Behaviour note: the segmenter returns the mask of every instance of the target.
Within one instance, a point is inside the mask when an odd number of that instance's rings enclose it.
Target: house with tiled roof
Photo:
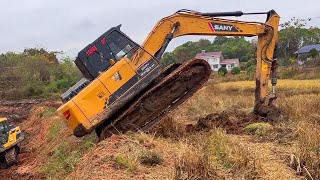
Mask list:
[[[320,44],[316,44],[312,45],[308,45],[303,47],[297,51],[296,50],[295,54],[301,54],[299,55],[304,54],[305,54],[309,53],[312,49],[316,49],[319,53],[320,51]]]
[[[202,51],[202,52],[197,54],[195,58],[198,59],[202,59],[207,61],[210,65],[212,70],[214,71],[218,71],[220,69],[218,68],[224,67],[229,71],[230,71],[235,67],[239,67],[240,65],[239,58],[229,59],[224,59],[222,51],[214,52],[208,52]]]
[[[307,58],[309,57],[309,53],[312,49],[316,49],[319,53],[320,51],[320,44],[315,44],[311,45],[308,45],[303,47],[294,53],[298,55],[298,63],[299,65],[303,65],[304,63],[310,59],[311,58]]]

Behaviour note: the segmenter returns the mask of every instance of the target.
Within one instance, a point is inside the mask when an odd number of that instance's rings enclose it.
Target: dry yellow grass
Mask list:
[[[83,162],[89,161],[100,165],[93,173],[91,165],[80,165],[74,174],[78,177],[107,177],[104,175],[112,173],[107,176],[116,179],[217,179],[295,179],[299,178],[289,166],[289,164],[285,162],[291,153],[305,161],[313,176],[317,177],[318,156],[317,152],[318,138],[313,132],[320,134],[319,130],[309,120],[320,114],[320,97],[318,91],[320,87],[320,81],[316,80],[305,81],[279,80],[279,97],[277,104],[288,117],[286,121],[272,124],[272,128],[277,129],[277,134],[261,143],[258,136],[238,135],[228,134],[222,129],[215,129],[206,133],[201,132],[189,133],[184,130],[185,126],[190,123],[195,124],[199,117],[203,117],[211,113],[231,112],[235,109],[250,113],[252,109],[254,100],[254,82],[245,81],[241,82],[215,83],[212,79],[206,86],[159,124],[154,134],[135,133],[125,136],[133,147],[126,144],[117,144],[116,149],[106,149],[102,146],[91,152],[100,158],[87,154]],[[163,158],[163,164],[152,167],[141,165],[138,161],[139,154],[147,149],[154,151]],[[123,155],[117,162],[126,166],[125,171],[111,166],[114,162],[100,157],[108,157],[114,151]],[[124,157],[134,157],[132,172],[127,170],[130,165]],[[109,145],[105,141],[98,146]],[[313,123],[318,124],[320,120]],[[289,136],[294,138],[284,137]]]
[[[280,90],[304,90],[308,89],[315,90],[319,90],[320,88],[320,80],[295,80],[281,79],[283,80],[278,80],[277,88]],[[254,89],[255,87],[255,82],[253,81],[238,81],[236,82],[232,82],[220,83],[214,86],[214,87],[219,89],[221,91],[225,90],[229,91],[230,89],[239,90],[241,91],[242,90]]]
[[[320,80],[279,80],[277,88],[278,99],[276,103],[283,113],[288,116],[285,121],[273,124],[278,134],[272,135],[271,141],[284,143],[290,145],[285,149],[289,149],[292,151],[286,153],[286,158],[290,152],[291,153],[299,157],[301,161],[305,163],[313,177],[318,178],[320,177],[320,169],[315,167],[320,167],[319,156],[319,137],[320,131],[318,127],[320,126]],[[251,81],[246,81],[219,83],[215,84],[214,80],[211,79],[205,87],[183,105],[179,109],[174,115],[173,118],[178,121],[195,122],[199,118],[211,113],[217,113],[232,109],[241,109],[248,112],[252,111],[254,99],[254,94],[255,82]],[[281,145],[274,144],[281,149]],[[280,171],[276,174],[283,173],[280,168]],[[263,163],[260,167],[266,167]],[[283,174],[284,178],[286,176],[293,176]],[[263,177],[266,174],[261,173]],[[261,148],[264,146],[258,146]],[[289,170],[283,170],[287,172]],[[273,163],[268,163],[272,165]]]
[[[107,178],[118,179],[208,179],[216,178],[227,179],[255,179],[259,178],[266,179],[295,179],[296,175],[285,162],[291,153],[300,158],[309,170],[313,177],[319,178],[319,161],[320,107],[320,80],[279,80],[277,104],[288,117],[283,122],[271,123],[272,128],[276,128],[280,136],[276,135],[263,141],[257,136],[227,134],[223,129],[214,129],[208,132],[187,132],[185,128],[187,124],[195,124],[199,118],[212,113],[231,112],[239,109],[249,114],[253,109],[255,83],[251,81],[216,83],[211,79],[209,83],[189,100],[172,113],[158,125],[154,134],[136,133],[128,133],[117,140],[103,141],[83,157],[75,168],[75,172],[68,176],[69,179],[90,178],[103,179]],[[152,166],[144,165],[139,159],[142,155],[149,154],[145,152],[151,152],[154,157],[163,159],[163,163]],[[282,139],[281,143],[275,140]],[[290,129],[288,132],[285,128]]]

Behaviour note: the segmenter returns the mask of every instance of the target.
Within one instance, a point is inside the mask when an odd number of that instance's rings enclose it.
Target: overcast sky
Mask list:
[[[143,42],[149,32],[159,19],[163,17],[171,14],[180,9],[190,9],[205,12],[234,11],[238,10],[246,12],[254,12],[267,11],[274,8],[282,17],[281,21],[283,22],[295,16],[299,18],[320,17],[320,0],[270,0],[266,1],[256,0],[157,0],[113,0],[115,1],[102,0],[0,0],[0,53],[11,51],[21,51],[25,48],[36,47],[43,47],[53,51],[63,51],[71,57],[75,57],[79,50],[86,46],[111,27],[122,24],[122,30],[134,40],[140,44]],[[175,39],[169,46],[169,50],[189,40],[195,40],[200,37],[189,36]],[[255,20],[264,21],[266,16],[249,16],[244,20]],[[314,26],[320,26],[320,18],[315,18],[309,23]]]

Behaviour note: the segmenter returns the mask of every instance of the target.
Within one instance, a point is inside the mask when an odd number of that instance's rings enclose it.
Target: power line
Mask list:
[[[320,17],[320,16],[316,16],[318,17],[311,17],[306,19],[309,21],[316,19],[319,19]]]
[[[309,19],[315,19],[320,18],[320,16],[316,17],[312,17]]]

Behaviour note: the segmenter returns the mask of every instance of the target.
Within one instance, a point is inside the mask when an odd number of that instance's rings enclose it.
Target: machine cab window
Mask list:
[[[120,60],[124,57],[126,56],[127,57],[130,59],[132,55],[136,49],[137,45],[132,41],[126,37],[121,34],[121,33],[117,31],[114,31],[105,37],[107,39],[106,43],[108,47],[110,47],[111,52],[110,52],[114,57],[116,60]]]
[[[86,78],[91,80],[95,78],[102,72],[108,69],[115,63],[120,60],[124,57],[131,58],[134,53],[139,47],[138,45],[123,33],[119,30],[121,29],[114,27],[116,28],[112,28],[86,47],[81,51],[79,53],[77,58],[75,62],[78,67],[82,73]]]
[[[7,142],[8,134],[8,130],[9,132],[8,128],[8,124],[6,122],[2,121],[1,123],[0,121],[0,144],[4,144]]]
[[[4,122],[0,122],[0,134],[4,134],[5,133],[5,129]]]

